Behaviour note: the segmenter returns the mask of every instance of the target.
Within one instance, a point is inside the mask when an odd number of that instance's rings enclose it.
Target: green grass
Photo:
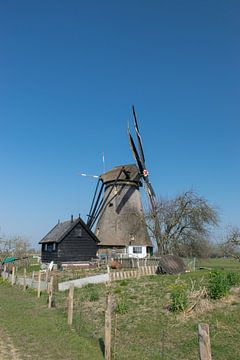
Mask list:
[[[240,262],[236,260],[229,258],[223,259],[225,258],[219,258],[215,259],[197,259],[196,262],[196,269],[198,269],[201,267],[211,268],[211,270],[240,270]]]
[[[209,307],[204,311],[194,311],[188,316],[172,313],[169,309],[171,303],[170,294],[171,288],[177,279],[184,281],[189,289],[193,286],[195,291],[208,284],[209,272],[205,269],[179,276],[163,275],[151,276],[114,282],[110,289],[104,285],[89,285],[74,291],[74,314],[73,331],[68,330],[66,323],[66,308],[67,292],[56,293],[56,309],[48,311],[45,296],[37,301],[35,292],[27,291],[25,295],[21,289],[7,285],[0,285],[0,305],[1,326],[11,337],[16,334],[13,338],[16,347],[22,350],[26,348],[26,355],[31,351],[25,347],[30,342],[30,348],[37,354],[35,358],[52,359],[102,359],[102,354],[100,348],[104,332],[104,314],[106,303],[106,295],[110,290],[113,296],[112,339],[112,359],[117,360],[176,360],[193,360],[198,359],[198,346],[197,327],[200,322],[207,322],[210,326],[212,352],[214,360],[240,360],[240,352],[238,344],[240,340],[240,293],[236,293],[233,297],[227,300],[209,301]],[[219,269],[227,274],[231,271],[240,273],[240,264],[236,261],[227,259],[197,260],[197,268],[201,267],[215,269]]]
[[[82,328],[83,332],[80,337],[75,330],[70,330],[66,324],[66,317],[63,312],[58,311],[58,309],[47,309],[47,298],[43,295],[40,300],[36,298],[36,293],[32,290],[28,291],[24,293],[19,287],[12,287],[8,284],[4,284],[0,282],[0,317],[1,319],[0,326],[3,331],[9,335],[16,348],[19,350],[20,354],[19,356],[21,360],[30,359],[70,359],[68,360],[83,359],[89,360],[96,359],[102,359],[102,354],[97,342],[93,340],[91,336]]]

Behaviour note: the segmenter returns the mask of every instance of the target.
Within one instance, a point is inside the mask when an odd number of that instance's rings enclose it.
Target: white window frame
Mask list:
[[[143,252],[142,246],[133,246],[133,254],[142,254]]]

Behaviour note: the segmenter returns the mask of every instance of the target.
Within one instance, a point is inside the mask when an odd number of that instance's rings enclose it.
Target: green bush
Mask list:
[[[119,285],[122,286],[127,286],[128,284],[127,280],[121,280],[120,282],[119,280]]]
[[[81,295],[82,300],[87,300],[91,302],[99,300],[99,291],[95,284],[88,284],[84,286],[82,296]]]
[[[119,288],[116,288],[113,290],[115,294],[120,294],[122,291],[122,289],[118,287]]]
[[[129,309],[129,307],[125,299],[123,297],[122,299],[118,301],[115,309],[115,312],[122,315],[123,314],[127,313]]]
[[[227,281],[229,286],[236,286],[240,284],[240,274],[235,272],[229,272],[227,275]]]
[[[93,288],[90,293],[89,296],[89,301],[91,301],[91,302],[99,300],[99,294],[97,290],[98,289],[95,289]]]
[[[188,304],[188,293],[186,284],[183,282],[179,282],[171,286],[170,299],[171,297],[171,311],[176,312],[184,311],[187,308]]]
[[[227,295],[230,287],[228,281],[227,277],[224,273],[217,270],[209,273],[208,289],[208,293],[211,299],[219,299]]]

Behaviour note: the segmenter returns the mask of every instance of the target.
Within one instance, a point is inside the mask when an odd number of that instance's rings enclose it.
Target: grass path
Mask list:
[[[0,359],[3,360],[21,360],[18,354],[18,351],[17,351],[8,335],[5,333],[0,329]]]
[[[82,336],[77,335],[75,331],[68,329],[65,315],[54,309],[51,310],[47,309],[46,298],[37,299],[34,293],[28,291],[24,293],[19,287],[11,287],[11,285],[0,283],[0,343],[0,360],[30,360],[38,359],[51,360],[59,359],[78,360],[102,360],[103,358],[100,348],[96,340],[93,340],[89,334],[82,334]],[[12,339],[7,336],[8,333]]]

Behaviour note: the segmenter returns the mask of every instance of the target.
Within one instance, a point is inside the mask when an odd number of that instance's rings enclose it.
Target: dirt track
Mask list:
[[[10,338],[0,329],[0,359],[3,360],[21,360]]]

